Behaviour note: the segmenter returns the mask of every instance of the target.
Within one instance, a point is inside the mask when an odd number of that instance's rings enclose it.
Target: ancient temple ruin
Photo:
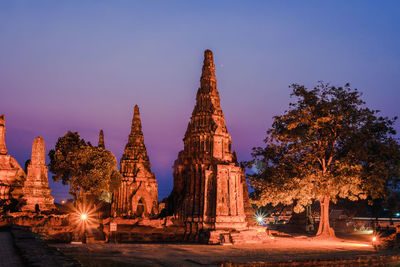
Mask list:
[[[123,154],[120,164],[120,171],[123,177],[120,188],[115,195],[114,204],[114,211],[120,216],[146,217],[158,213],[158,188],[155,176],[151,171],[151,167],[144,142],[144,139],[139,111],[139,107],[135,105],[130,135]]]
[[[27,177],[23,187],[24,199],[26,199],[26,205],[21,209],[24,211],[36,211],[38,210],[43,211],[51,210],[55,208],[54,203],[54,199],[51,194],[51,189],[49,188],[48,177],[48,168],[45,163],[45,143],[43,137],[37,136],[34,140],[32,147],[32,152],[31,159],[27,167]]]
[[[0,200],[5,201],[4,203],[9,202],[13,199],[20,199],[22,196],[22,189],[23,183],[26,177],[25,173],[16,160],[8,154],[5,141],[5,134],[6,130],[5,123],[5,115],[1,115],[0,118]]]
[[[244,171],[239,165],[236,158],[236,154],[231,152],[231,137],[226,128],[224,115],[220,106],[220,97],[218,92],[212,51],[206,50],[204,54],[204,61],[200,83],[200,87],[197,92],[195,106],[183,140],[184,144],[184,149],[180,151],[173,167],[174,187],[168,202],[169,208],[185,225],[187,236],[196,235],[203,230],[233,229],[237,230],[244,229],[248,226],[246,216],[245,207],[249,207],[247,191],[244,178]]]

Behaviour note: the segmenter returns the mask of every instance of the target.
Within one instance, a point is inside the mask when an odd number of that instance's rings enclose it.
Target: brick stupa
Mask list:
[[[48,168],[45,163],[45,143],[43,137],[38,136],[34,140],[32,147],[32,152],[31,159],[27,167],[27,178],[24,184],[23,193],[24,191],[24,197],[26,200],[26,205],[21,209],[24,211],[34,211],[37,209],[35,207],[37,204],[40,211],[46,211],[51,210],[55,208],[54,203],[54,199],[51,194],[51,189],[49,188],[48,177]]]
[[[120,171],[123,177],[121,184],[114,201],[114,209],[118,216],[124,216],[129,215],[135,217],[147,217],[158,213],[158,187],[155,176],[151,171],[151,167],[144,142],[144,138],[142,130],[139,108],[136,104],[134,110],[134,115],[132,121],[131,131],[120,164]]]
[[[16,159],[9,155],[6,147],[5,136],[6,129],[5,124],[5,115],[1,115],[0,118],[0,200],[7,202],[11,201],[11,199],[20,199],[23,193],[22,190],[23,183],[26,178],[26,176],[23,170],[16,160]]]
[[[191,239],[197,239],[198,233],[222,229],[227,230],[232,229],[236,230],[245,229],[248,225],[245,208],[249,206],[247,188],[245,184],[244,171],[239,165],[236,158],[236,154],[231,152],[231,137],[227,130],[223,113],[220,104],[220,97],[218,92],[212,51],[206,50],[204,54],[204,61],[200,83],[200,87],[197,92],[195,106],[183,140],[185,148],[179,152],[178,157],[173,166],[174,186],[168,202],[169,208],[185,225],[186,235]]]

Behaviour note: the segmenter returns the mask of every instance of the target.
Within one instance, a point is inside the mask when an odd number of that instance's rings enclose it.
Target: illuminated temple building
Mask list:
[[[48,175],[48,168],[45,164],[45,143],[43,137],[38,136],[34,140],[32,147],[32,152],[31,159],[27,167],[27,177],[24,186],[23,190],[26,201],[26,205],[21,210],[28,211],[36,211],[37,207],[41,211],[51,210],[55,208],[54,203],[54,199],[51,193],[51,189],[49,188]]]
[[[151,167],[144,142],[144,138],[142,130],[139,108],[136,104],[134,108],[134,114],[132,122],[131,131],[120,164],[120,171],[123,177],[120,187],[114,199],[114,210],[119,216],[147,217],[158,213],[158,188],[155,176],[151,171]]]
[[[207,49],[204,54],[204,60],[200,82],[200,87],[197,92],[195,106],[183,140],[184,144],[184,149],[180,151],[173,167],[174,183],[173,191],[169,197],[169,210],[182,221],[185,225],[187,235],[196,239],[197,234],[203,231],[223,229],[245,229],[248,225],[249,219],[253,214],[248,199],[248,194],[244,176],[244,170],[239,166],[235,152],[231,152],[231,137],[227,130],[223,113],[220,104],[220,100],[215,73],[215,66],[213,62],[213,53]]]
[[[5,115],[1,115],[0,118],[0,200],[6,204],[10,203],[11,199],[20,199],[23,193],[22,190],[23,184],[26,178],[26,176],[23,170],[16,160],[15,158],[11,157],[8,153],[6,146],[5,137],[6,130],[5,123]]]
[[[16,200],[24,204],[21,210],[30,212],[41,211],[46,211],[54,209],[54,199],[51,194],[51,190],[49,187],[47,171],[48,169],[45,163],[45,144],[42,137],[36,137],[33,142],[31,159],[27,166],[27,175],[23,170],[15,159],[8,154],[5,141],[5,134],[6,130],[5,123],[5,116],[1,114],[0,119],[0,200],[4,201],[4,204],[10,204],[12,200]]]

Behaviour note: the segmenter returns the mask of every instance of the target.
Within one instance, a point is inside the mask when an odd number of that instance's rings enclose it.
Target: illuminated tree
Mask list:
[[[81,200],[84,195],[89,195],[110,202],[112,192],[119,187],[121,176],[117,168],[117,161],[112,152],[100,147],[95,147],[81,139],[78,133],[68,131],[66,135],[59,138],[54,149],[49,152],[50,161],[49,170],[54,174],[53,181],[62,181],[62,184],[70,184],[70,194],[77,200]]]
[[[329,205],[330,201],[336,202],[338,198],[345,198],[353,200],[384,197],[388,188],[397,186],[399,175],[400,150],[399,145],[394,136],[393,122],[397,119],[377,116],[379,112],[365,107],[358,91],[347,84],[343,87],[336,87],[321,83],[311,90],[293,83],[291,96],[296,99],[282,115],[274,117],[272,127],[268,130],[264,148],[253,148],[253,160],[246,165],[256,171],[248,176],[251,185],[254,189],[255,203],[262,205],[294,204],[294,212],[300,212],[315,200],[319,201],[321,209],[320,223],[317,235],[324,236],[334,236],[333,230],[329,224]]]

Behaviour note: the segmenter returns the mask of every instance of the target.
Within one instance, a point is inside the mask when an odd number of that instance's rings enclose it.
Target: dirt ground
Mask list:
[[[190,244],[87,244],[80,245],[64,244],[57,244],[53,245],[69,256],[76,258],[85,266],[221,266],[222,263],[247,264],[246,266],[262,266],[267,263],[272,264],[280,262],[290,262],[316,260],[345,260],[366,257],[377,257],[387,255],[400,255],[400,252],[386,251],[375,252],[369,241],[371,236],[358,236],[351,239],[344,239],[340,238],[332,240],[318,240],[304,237],[288,238],[275,238],[264,244],[230,245],[232,246]]]

